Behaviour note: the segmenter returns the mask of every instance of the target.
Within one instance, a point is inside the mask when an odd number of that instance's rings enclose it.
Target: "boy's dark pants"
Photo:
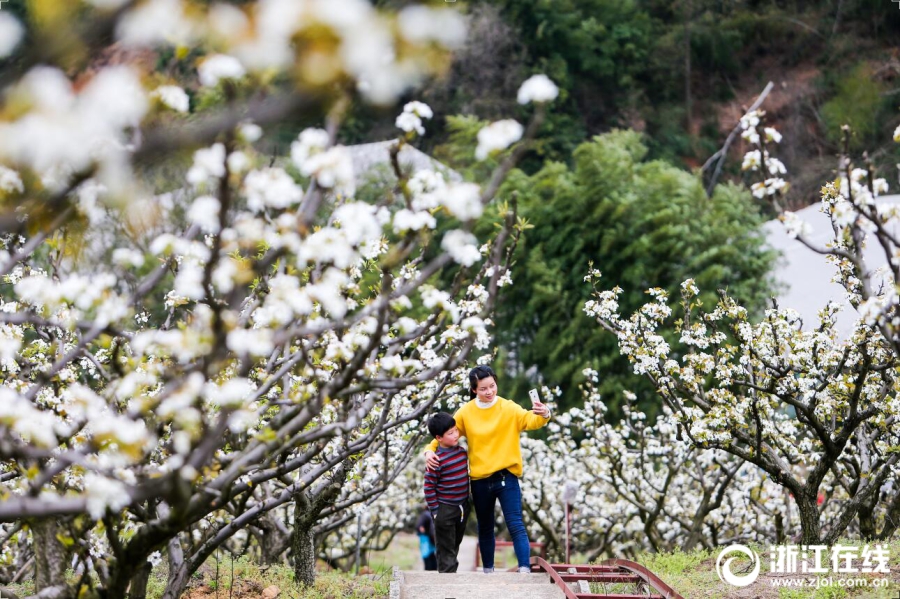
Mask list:
[[[456,573],[459,565],[457,558],[460,545],[463,538],[465,527],[470,511],[468,501],[462,506],[444,504],[440,503],[434,520],[438,573]]]

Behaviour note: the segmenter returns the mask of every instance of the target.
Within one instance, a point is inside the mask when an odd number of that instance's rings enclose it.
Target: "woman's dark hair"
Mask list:
[[[492,376],[496,382],[497,378],[495,372],[489,366],[481,365],[471,369],[468,375],[469,383],[469,395],[471,399],[476,397],[475,389],[477,389],[478,381]]]
[[[441,437],[450,429],[456,425],[455,419],[449,413],[443,412],[439,412],[435,414],[428,420],[427,427],[430,433],[434,437]]]

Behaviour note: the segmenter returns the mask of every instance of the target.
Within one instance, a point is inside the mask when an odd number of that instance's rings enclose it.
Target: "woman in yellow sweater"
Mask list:
[[[494,508],[498,499],[512,540],[517,558],[519,572],[530,573],[530,546],[522,515],[522,497],[519,482],[523,469],[519,434],[525,430],[535,430],[544,426],[550,418],[550,408],[541,402],[534,402],[532,412],[528,411],[512,401],[499,397],[495,373],[489,366],[478,366],[469,372],[470,400],[453,415],[460,435],[467,437],[471,487],[478,526],[479,545],[485,574],[494,570],[495,536]],[[439,459],[435,452],[438,443],[434,440],[425,453],[427,467],[432,470],[439,465]]]

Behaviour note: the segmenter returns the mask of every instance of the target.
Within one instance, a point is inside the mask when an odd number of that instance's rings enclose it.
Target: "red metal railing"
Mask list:
[[[564,593],[567,599],[685,599],[646,568],[632,561],[619,559],[609,559],[598,565],[549,564],[542,556],[531,558],[532,572],[546,572],[553,583],[557,584]],[[635,593],[609,592],[594,593],[590,589],[590,583],[604,585],[609,584],[635,586]],[[574,590],[569,583],[578,583],[579,591]]]

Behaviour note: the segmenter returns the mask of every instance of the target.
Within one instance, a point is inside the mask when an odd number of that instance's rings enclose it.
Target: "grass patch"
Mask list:
[[[218,559],[218,571],[216,560],[212,558],[192,576],[189,587],[183,595],[183,599],[257,599],[263,597],[263,591],[273,586],[278,588],[278,599],[383,599],[388,598],[391,574],[390,570],[357,576],[341,572],[332,571],[318,572],[314,586],[308,588],[296,583],[291,567],[280,564],[260,566],[245,556],[232,561],[230,557]],[[166,567],[157,567],[151,575],[148,586],[147,599],[160,599],[165,589],[167,576]]]
[[[384,551],[374,552],[369,552],[368,559],[369,567],[376,572],[385,572],[389,574],[392,567],[397,566],[402,570],[411,570],[422,569],[422,559],[420,555],[418,536],[410,533],[398,533]]]
[[[719,551],[698,550],[693,552],[653,553],[641,554],[633,560],[646,567],[683,596],[692,599],[897,599],[900,591],[900,538],[881,544],[888,548],[890,573],[886,575],[859,573],[845,574],[831,573],[830,561],[824,565],[829,569],[829,573],[818,576],[813,585],[795,588],[776,586],[785,579],[815,579],[816,575],[799,573],[795,575],[771,573],[771,561],[768,545],[751,545],[752,549],[760,556],[761,565],[759,578],[749,586],[742,588],[731,586],[719,580],[715,570]],[[623,586],[614,588],[610,585],[592,587],[593,592],[633,592],[634,587]],[[753,563],[747,558],[738,558],[733,563],[732,572],[739,573],[746,568],[748,572]],[[858,579],[871,585],[874,580],[887,580],[886,586],[843,586]],[[866,542],[843,540],[838,545],[862,548]],[[858,566],[861,562],[857,560],[853,563]]]

